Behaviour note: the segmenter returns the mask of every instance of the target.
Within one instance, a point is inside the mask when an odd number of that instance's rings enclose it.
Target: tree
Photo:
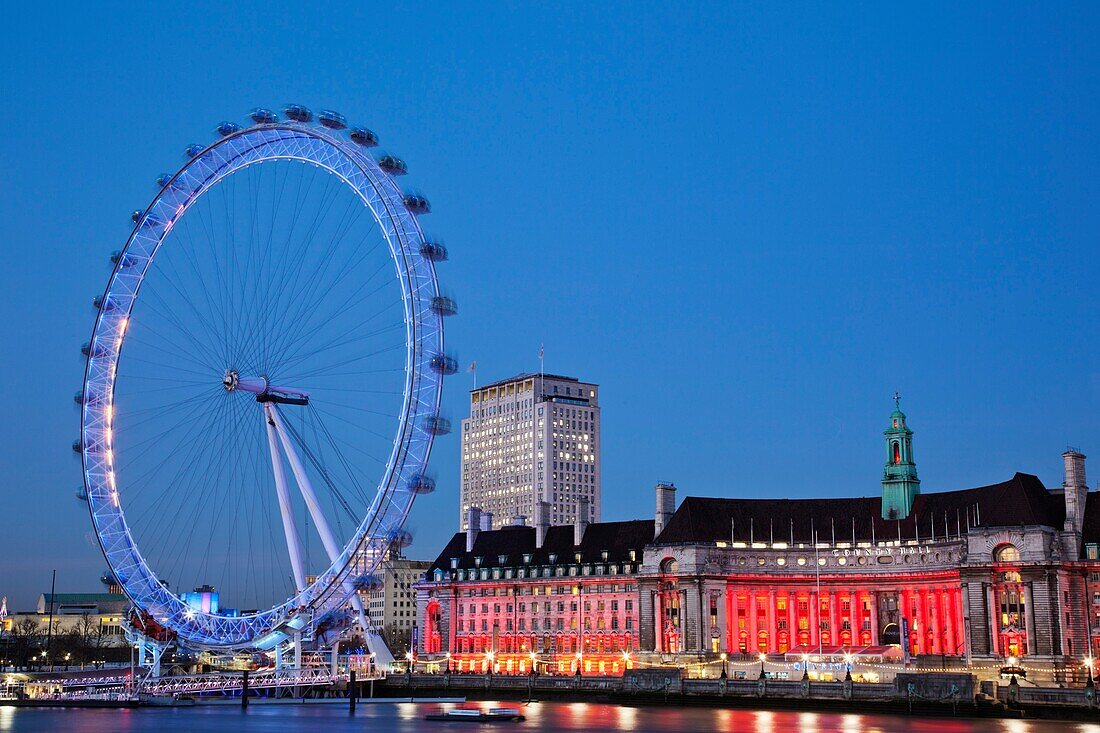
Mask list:
[[[14,624],[10,632],[10,646],[13,662],[16,669],[22,668],[27,669],[32,656],[37,654],[42,645],[42,630],[38,620],[32,617],[25,617]]]
[[[410,640],[411,630],[399,627],[392,623],[386,624],[380,629],[379,634],[389,649],[395,659],[402,660],[410,650]]]

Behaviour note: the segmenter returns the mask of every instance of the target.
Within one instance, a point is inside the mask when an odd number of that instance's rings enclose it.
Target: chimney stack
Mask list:
[[[480,518],[480,531],[491,531],[493,528],[493,512],[482,511]]]
[[[579,546],[582,542],[585,531],[589,523],[589,504],[587,498],[581,498],[577,499],[577,512],[574,527],[574,545]]]
[[[656,486],[655,538],[659,536],[668,523],[675,511],[676,502],[675,497],[676,487],[670,482],[659,482]]]
[[[1065,507],[1065,531],[1081,533],[1083,527],[1084,513],[1087,496],[1087,485],[1085,471],[1085,462],[1086,456],[1074,449],[1069,449],[1063,454],[1064,464],[1064,480],[1063,484]]]
[[[536,547],[538,549],[542,548],[550,525],[550,504],[546,502],[538,502],[535,506]]]
[[[526,526],[526,521],[527,517],[525,515],[517,514],[512,516],[512,525],[514,526],[521,527]]]
[[[466,549],[467,552],[472,552],[475,541],[480,529],[481,513],[480,509],[475,507],[471,507],[467,510]]]

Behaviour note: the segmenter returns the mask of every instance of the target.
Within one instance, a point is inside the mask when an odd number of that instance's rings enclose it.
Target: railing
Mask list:
[[[214,673],[173,677],[153,678],[142,687],[141,692],[152,695],[174,695],[235,692],[242,690],[244,685],[244,677],[242,673]],[[250,690],[273,688],[290,688],[313,685],[327,685],[347,681],[349,675],[342,673],[333,674],[328,668],[305,668],[261,671],[249,673],[248,686]]]

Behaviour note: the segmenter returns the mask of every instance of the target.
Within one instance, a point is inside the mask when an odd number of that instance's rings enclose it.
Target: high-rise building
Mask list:
[[[459,528],[465,532],[469,508],[478,508],[485,529],[494,529],[515,523],[517,517],[532,517],[540,501],[549,504],[550,521],[557,524],[574,522],[579,500],[587,500],[589,522],[600,520],[600,414],[597,385],[569,377],[545,374],[523,374],[470,391],[470,416],[462,422],[461,492]]]

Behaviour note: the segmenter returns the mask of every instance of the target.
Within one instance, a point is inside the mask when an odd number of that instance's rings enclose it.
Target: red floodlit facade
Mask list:
[[[421,629],[419,661],[459,672],[489,672],[504,674],[529,674],[534,667],[542,674],[621,674],[634,660],[639,649],[639,618],[637,573],[645,544],[653,535],[653,521],[635,521],[534,527],[515,525],[496,530],[474,529],[455,535],[428,572],[425,582],[416,585]],[[479,527],[476,510],[468,526]]]
[[[683,664],[766,655],[772,661],[824,654],[882,656],[879,650],[892,649],[890,659],[974,662],[996,669],[1011,657],[1045,669],[1073,669],[1100,653],[1100,493],[1087,491],[1084,455],[1072,449],[1063,453],[1064,485],[1051,491],[1036,476],[1018,473],[1003,483],[956,491],[920,493],[906,416],[896,409],[887,432],[882,496],[826,499],[730,499],[687,497],[678,505],[672,484],[658,484],[654,520],[548,527],[544,505],[536,506],[536,526],[456,534],[417,587],[422,660],[459,672],[530,673],[533,662],[541,673],[619,674],[632,665]]]

